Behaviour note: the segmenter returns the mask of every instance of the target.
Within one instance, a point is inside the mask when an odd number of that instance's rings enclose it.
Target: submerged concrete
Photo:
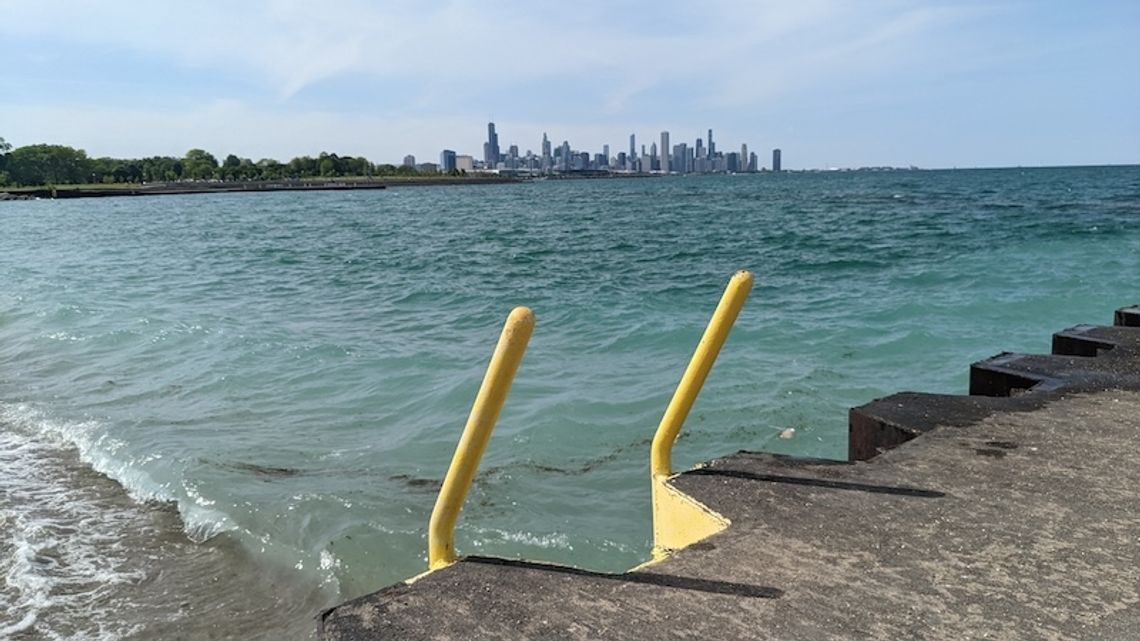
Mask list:
[[[732,520],[732,527],[641,571],[610,575],[522,562],[470,558],[408,584],[400,584],[338,606],[320,615],[320,634],[324,640],[403,639],[638,639],[663,638],[778,639],[1118,639],[1140,637],[1140,338],[1140,327],[1078,327],[1055,335],[1053,356],[1003,354],[971,366],[971,397],[902,393],[851,410],[851,462],[828,462],[740,452],[674,478],[674,486]]]

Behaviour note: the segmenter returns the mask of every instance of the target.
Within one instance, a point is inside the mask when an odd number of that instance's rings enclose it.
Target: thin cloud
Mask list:
[[[735,54],[743,44],[757,46],[836,13],[837,2],[759,3],[729,0],[692,6],[646,3],[641,12],[611,4],[543,5],[454,1],[442,4],[388,3],[381,5],[353,0],[328,0],[318,12],[307,2],[284,0],[239,3],[203,2],[172,20],[166,12],[142,11],[135,2],[116,1],[81,3],[46,0],[37,4],[10,3],[0,33],[34,35],[45,39],[112,46],[146,55],[156,55],[190,67],[245,72],[285,99],[323,80],[355,74],[376,78],[395,76],[419,78],[426,87],[447,83],[462,91],[470,87],[507,87],[542,77],[590,76],[607,69],[615,84],[598,89],[619,97],[628,85],[646,85],[645,76],[663,78],[670,73],[684,76],[703,68],[710,76],[747,62]],[[652,28],[655,23],[674,24],[674,31]]]
[[[202,1],[175,16],[123,0],[0,0],[0,56],[15,63],[0,69],[0,85],[15,88],[0,109],[5,137],[17,143],[48,141],[85,146],[95,154],[179,153],[187,145],[246,155],[292,156],[325,148],[389,161],[409,152],[431,159],[443,146],[478,153],[487,116],[496,115],[505,139],[535,148],[542,130],[579,148],[622,147],[631,130],[641,139],[669,128],[680,141],[709,126],[759,149],[776,130],[786,147],[859,110],[861,128],[885,139],[898,135],[897,116],[957,115],[977,105],[977,89],[1007,77],[1020,79],[1024,96],[1049,94],[1056,109],[1083,115],[1095,107],[1100,118],[1069,118],[1066,130],[1108,122],[1127,132],[1133,119],[1118,117],[1136,90],[1119,81],[1121,60],[1135,41],[1135,11],[1120,3],[1096,11],[1067,6],[1063,12],[1081,19],[1076,30],[1020,1],[830,0],[712,0],[703,3],[585,0],[573,3],[443,1],[428,3],[329,0],[318,10],[299,0]],[[995,129],[967,148],[962,134],[941,143],[969,155],[1003,143],[1004,129]],[[1086,87],[1107,85],[1121,97],[1099,103],[1084,98]],[[902,141],[899,156],[929,156],[920,142]],[[816,160],[828,164],[844,161],[845,154]],[[982,132],[991,119],[970,122]]]

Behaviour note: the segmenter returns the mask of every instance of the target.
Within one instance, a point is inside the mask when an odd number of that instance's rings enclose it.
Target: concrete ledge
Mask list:
[[[1120,309],[1115,312],[1114,325],[1119,326],[1140,327],[1140,305]]]
[[[628,574],[609,575],[532,563],[470,558],[411,583],[393,586],[321,613],[320,637],[327,640],[400,639],[588,639],[707,638],[730,639],[1039,639],[1140,638],[1140,344],[1140,328],[1079,326],[1056,334],[1053,356],[1005,354],[976,364],[980,397],[901,393],[850,410],[851,462],[808,460],[742,451],[676,477],[672,485],[732,520],[732,527],[659,563]]]
[[[970,365],[970,396],[933,395],[907,392],[880,399],[851,410],[849,414],[849,460],[866,460],[939,426],[966,426],[998,412],[1028,411],[1039,408],[1047,400],[1061,391],[1094,391],[1104,389],[1140,389],[1140,332],[1131,327],[1081,325],[1053,334],[1052,355],[1035,355],[1004,353]]]

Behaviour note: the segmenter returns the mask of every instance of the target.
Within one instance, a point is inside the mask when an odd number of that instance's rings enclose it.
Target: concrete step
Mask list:
[[[1095,355],[1031,354],[1003,353],[971,365],[969,395],[1007,397],[1030,393],[1051,393],[1062,389],[1079,390],[1091,390],[1128,387],[1140,378],[1140,370],[1135,340],[1140,337],[1140,333],[1132,328],[1126,342],[1105,337],[1120,335],[1095,326],[1076,333],[1062,332],[1059,340],[1055,338],[1054,349],[1064,352],[1096,353]]]
[[[870,402],[849,410],[849,461],[865,461],[934,429],[942,427],[956,427],[970,425],[998,411],[1012,411],[1033,409],[1040,404],[1031,399],[1014,399],[983,396],[964,396],[903,392]]]
[[[1114,325],[1119,326],[1136,327],[1140,327],[1140,304],[1116,310],[1114,318]]]
[[[1103,352],[1118,347],[1116,341],[1096,337],[1097,326],[1089,325],[1079,325],[1054,334],[1052,340],[1052,354],[1057,355],[1092,357],[1097,357]],[[1103,328],[1107,329],[1118,329],[1116,328]]]

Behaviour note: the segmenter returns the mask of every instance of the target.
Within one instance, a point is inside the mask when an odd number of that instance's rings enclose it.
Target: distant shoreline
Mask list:
[[[463,177],[435,177],[403,179],[398,178],[372,179],[332,179],[323,181],[305,180],[290,180],[227,182],[213,181],[110,185],[106,186],[90,185],[0,189],[0,201],[9,200],[83,198],[173,195],[219,193],[306,191],[382,190],[392,187],[503,184],[521,183],[524,179],[497,176]]]

